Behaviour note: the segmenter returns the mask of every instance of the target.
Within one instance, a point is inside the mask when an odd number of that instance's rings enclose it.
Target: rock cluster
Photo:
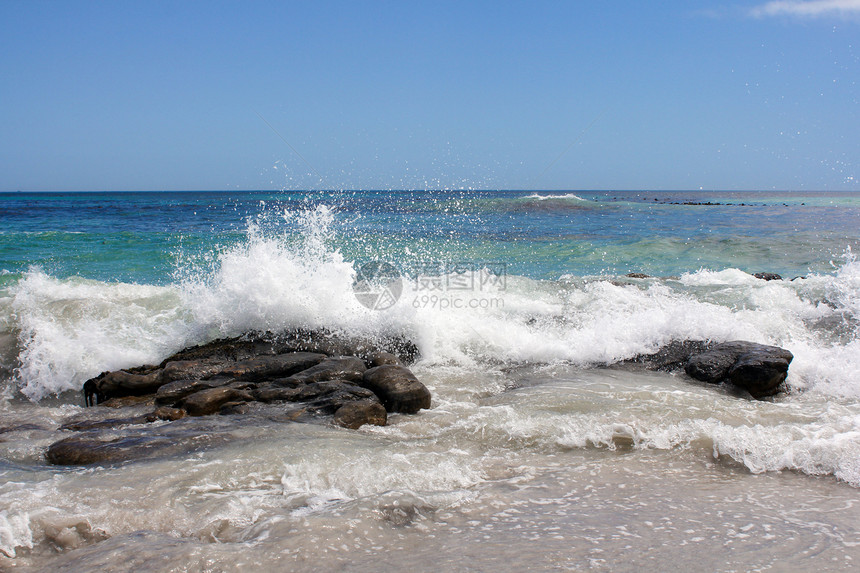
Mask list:
[[[431,405],[431,393],[403,363],[416,358],[417,350],[410,342],[397,338],[375,343],[338,337],[322,331],[294,331],[289,333],[256,335],[221,340],[183,350],[157,365],[107,372],[85,382],[83,389],[85,403],[89,406],[98,404],[111,405],[145,402],[154,404],[154,411],[132,417],[73,421],[60,428],[81,433],[55,443],[49,447],[46,456],[50,463],[64,465],[87,464],[102,461],[116,461],[127,458],[130,450],[165,447],[175,436],[154,433],[106,439],[98,431],[117,427],[216,414],[245,414],[253,404],[289,404],[291,414],[287,418],[330,416],[334,424],[354,430],[365,424],[386,425],[388,413],[413,414]]]

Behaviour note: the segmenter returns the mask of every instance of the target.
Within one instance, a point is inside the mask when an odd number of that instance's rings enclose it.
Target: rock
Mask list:
[[[778,393],[779,387],[785,380],[789,365],[793,358],[792,353],[782,348],[743,341],[734,341],[716,345],[704,352],[691,357],[685,367],[686,373],[693,378],[710,383],[720,383],[726,380],[747,391],[755,398],[761,398]]]
[[[638,355],[631,359],[623,361],[617,366],[644,366],[647,370],[670,371],[683,369],[691,356],[705,352],[712,344],[702,341],[673,341],[662,347],[656,353]]]
[[[77,420],[66,423],[60,426],[59,430],[74,431],[87,431],[108,428],[115,428],[127,425],[135,425],[149,423],[145,416],[137,416],[126,418],[112,418],[100,420]]]
[[[727,377],[729,369],[734,365],[738,358],[738,354],[729,350],[716,348],[693,356],[689,358],[684,368],[686,373],[693,378],[709,383],[718,384],[724,381]]]
[[[86,465],[98,463],[117,463],[128,459],[140,457],[155,450],[168,449],[176,445],[169,439],[163,436],[128,436],[111,439],[105,439],[101,436],[86,433],[61,440],[51,445],[46,452],[46,458],[49,463],[55,465]]]
[[[174,421],[183,418],[186,414],[185,410],[163,406],[144,416],[147,422],[164,421]]]
[[[154,396],[150,394],[151,395],[137,396],[129,396],[109,398],[103,402],[99,402],[98,406],[112,408],[124,408],[134,406],[151,406],[155,404]]]
[[[411,414],[418,412],[421,408],[429,408],[431,403],[431,396],[429,391],[413,374],[410,370],[404,367],[395,365],[382,365],[370,369],[365,372],[361,385],[373,391],[378,397],[388,412],[397,412]]]
[[[108,461],[118,461],[124,458],[116,451],[109,447],[118,443],[120,438],[110,441],[104,441],[84,436],[77,435],[56,442],[49,447],[46,453],[47,462],[54,465],[87,465],[92,463]]]
[[[387,422],[387,413],[384,406],[377,401],[362,400],[345,404],[338,409],[334,415],[334,424],[350,429],[357,429],[363,425],[368,424],[380,426],[385,426]]]
[[[179,406],[191,416],[200,416],[212,414],[218,412],[221,406],[229,402],[236,402],[253,401],[253,397],[249,393],[227,387],[219,387],[202,390],[188,396],[179,402]]]
[[[77,434],[54,443],[46,451],[46,460],[52,465],[86,465],[99,463],[109,464],[161,455],[185,454],[216,443],[223,443],[226,438],[213,432],[201,433],[181,426],[185,420],[181,420],[174,423],[155,428],[148,427],[123,429],[124,434],[117,438],[117,430],[111,429],[103,432],[91,431]]]
[[[300,394],[299,383],[294,387],[285,387],[268,385],[256,388],[250,391],[251,394],[256,401],[267,403],[283,401],[296,401],[296,396]]]
[[[407,364],[414,362],[420,354],[416,345],[411,341],[401,336],[390,336],[374,339],[375,340],[340,335],[323,329],[313,330],[297,329],[276,334],[267,333],[265,337],[273,342],[280,352],[295,351],[317,352],[331,356],[355,356],[365,360],[371,355],[379,351],[389,352],[395,355]]]
[[[220,415],[242,415],[247,414],[250,410],[250,406],[245,402],[228,402],[220,407],[219,412]]]
[[[257,381],[288,376],[305,370],[324,361],[327,357],[320,353],[297,352],[270,356],[261,356],[230,364],[222,368],[219,374],[243,381]]]
[[[331,380],[347,380],[355,382],[363,379],[364,373],[367,369],[363,361],[355,357],[340,357],[327,359],[285,379],[275,381],[276,385],[294,386],[301,383],[307,383]]]
[[[205,344],[184,349],[163,360],[158,368],[164,368],[169,362],[182,361],[212,360],[216,362],[232,362],[244,360],[257,356],[277,354],[274,344],[264,336],[250,334],[243,336],[226,339],[218,339]]]
[[[753,275],[755,278],[767,281],[778,280],[784,280],[779,274],[767,272],[758,272]]]
[[[728,376],[731,383],[747,391],[755,398],[762,398],[779,393],[779,386],[786,380],[788,368],[793,356],[790,352],[783,350],[783,353],[757,352],[742,355],[729,371]]]
[[[7,433],[29,431],[37,430],[38,431],[43,431],[48,430],[48,428],[35,424],[29,423],[17,424],[19,425],[6,426],[0,427],[0,435]]]
[[[159,378],[162,385],[172,382],[182,380],[200,380],[209,379],[219,375],[225,367],[226,362],[210,358],[209,359],[191,360],[182,360],[169,362],[159,371]]]
[[[346,404],[359,401],[366,401],[379,402],[379,399],[371,390],[342,381],[336,380],[308,384],[302,390],[300,401],[308,402],[307,409],[311,412],[332,415]]]
[[[123,418],[110,418],[98,420],[87,419],[70,421],[60,426],[59,430],[74,431],[87,431],[99,429],[114,428],[130,425],[137,425],[146,424],[161,420],[166,421],[171,421],[179,419],[185,416],[185,412],[181,409],[166,407],[162,406],[147,414]]]
[[[384,365],[388,364],[393,365],[403,366],[402,361],[398,357],[391,353],[387,352],[377,352],[369,357],[369,363],[371,367]]]
[[[183,379],[171,382],[159,387],[155,395],[155,402],[161,404],[173,404],[187,396],[202,390],[212,388],[217,386],[207,381]]]
[[[86,381],[83,387],[85,402],[88,406],[104,401],[111,397],[140,396],[154,393],[162,383],[158,371],[147,374],[138,374],[122,370],[112,372],[104,372],[97,377]]]
[[[73,420],[61,429],[82,433],[54,443],[45,454],[50,463],[68,465],[108,463],[149,456],[151,452],[187,452],[199,443],[229,437],[229,432],[209,432],[208,427],[230,428],[232,420],[221,418],[199,419],[217,413],[224,415],[251,414],[247,420],[260,418],[285,422],[312,422],[329,415],[341,427],[357,428],[365,424],[386,425],[388,412],[414,413],[431,405],[430,392],[403,364],[416,358],[418,347],[402,337],[389,337],[382,341],[341,336],[330,332],[294,330],[282,334],[250,333],[242,337],[219,340],[177,352],[160,363],[104,373],[83,384],[86,405],[136,406],[134,416],[106,418],[103,411],[91,417],[103,419]],[[159,407],[144,414],[143,404]],[[152,424],[163,420],[169,424]]]
[[[639,279],[643,279],[650,278],[650,275],[645,274],[643,273],[631,272],[626,275],[626,277],[630,278]]]

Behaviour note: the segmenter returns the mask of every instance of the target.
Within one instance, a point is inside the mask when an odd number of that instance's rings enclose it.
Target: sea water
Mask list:
[[[555,192],[366,191],[346,192],[0,194],[0,566],[54,571],[317,570],[634,570],[791,571],[852,569],[860,556],[860,321],[860,195],[855,193]],[[414,416],[391,415],[388,426],[351,431],[315,424],[276,424],[263,417],[194,419],[186,423],[203,441],[193,453],[97,467],[57,468],[44,463],[44,448],[62,437],[61,421],[81,411],[80,385],[102,371],[158,362],[184,346],[251,331],[297,328],[324,328],[361,336],[406,335],[418,345],[422,358],[411,368],[433,393],[433,407]],[[683,375],[605,367],[676,341],[739,339],[782,346],[794,353],[785,394],[759,402],[727,387],[693,383]],[[395,297],[368,309],[353,288],[362,268],[375,260],[390,263],[400,278]],[[750,273],[777,272],[786,280],[763,281]]]

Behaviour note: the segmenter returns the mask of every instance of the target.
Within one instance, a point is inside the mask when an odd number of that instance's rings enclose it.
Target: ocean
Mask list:
[[[860,561],[860,312],[860,194],[855,192],[499,191],[0,193],[0,569],[44,571],[432,571],[673,571],[845,571]],[[46,464],[46,447],[69,434],[58,426],[84,409],[80,386],[103,371],[159,362],[182,348],[224,337],[297,328],[322,329],[374,339],[398,334],[415,342],[421,355],[411,369],[433,394],[432,407],[415,415],[391,414],[388,426],[348,430],[327,425],[216,416],[200,422],[201,445],[192,451],[109,465],[61,467]],[[784,394],[760,401],[729,387],[694,382],[682,373],[620,367],[616,364],[676,342],[744,340],[778,346],[793,352]],[[362,292],[358,278],[384,270],[389,280],[384,291]],[[758,272],[778,273],[783,280],[756,279]]]

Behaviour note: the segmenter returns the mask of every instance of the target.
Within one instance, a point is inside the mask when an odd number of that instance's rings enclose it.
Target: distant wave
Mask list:
[[[590,210],[599,207],[599,203],[589,200],[572,193],[556,194],[542,194],[535,192],[529,195],[516,197],[505,202],[504,209],[520,212],[545,212],[553,213],[557,212]]]
[[[587,200],[572,193],[563,194],[559,195],[541,195],[537,193],[533,193],[525,197],[525,199],[532,199],[541,201],[548,200],[573,200],[578,201],[587,202]]]

